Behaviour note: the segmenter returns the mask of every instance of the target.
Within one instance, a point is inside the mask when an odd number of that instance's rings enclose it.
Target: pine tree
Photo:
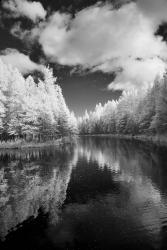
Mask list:
[[[29,76],[25,79],[19,72],[17,69],[5,64],[0,59],[0,129],[1,139],[6,139],[19,137],[23,137],[29,140],[35,139],[44,140],[57,138],[58,134],[61,136],[76,133],[77,129],[77,122],[74,114],[69,111],[63,96],[61,88],[56,84],[56,79],[53,75],[53,71],[48,68],[44,68],[44,80],[39,79],[37,84],[35,83],[33,77]]]

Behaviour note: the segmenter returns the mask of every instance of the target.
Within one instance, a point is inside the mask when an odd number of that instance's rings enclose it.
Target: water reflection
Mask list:
[[[6,248],[15,243],[18,249],[32,249],[35,243],[35,249],[157,249],[167,249],[166,235],[167,225],[167,173],[166,164],[167,158],[166,149],[153,147],[139,143],[102,137],[83,137],[78,139],[76,144],[64,146],[58,149],[52,148],[48,149],[36,150],[1,152],[0,159],[0,238],[5,239]],[[16,239],[20,239],[20,234],[27,243],[26,246]]]
[[[0,226],[0,235],[2,239],[6,236],[9,231],[19,226],[24,221],[32,216],[36,217],[40,208],[45,212],[52,211],[57,207],[62,205],[66,196],[66,191],[72,168],[72,147],[67,147],[56,150],[52,148],[45,150],[30,150],[1,152],[0,159]],[[56,216],[51,218],[56,221]]]
[[[77,167],[73,170],[68,188],[66,202],[63,213],[62,231],[70,226],[70,230],[66,231],[67,238],[61,238],[62,246],[66,241],[71,247],[71,249],[83,246],[88,249],[92,249],[94,247],[98,249],[111,249],[111,247],[125,249],[162,249],[167,247],[165,241],[166,236],[167,214],[167,210],[166,189],[167,185],[166,164],[166,150],[155,148],[138,143],[131,142],[106,138],[93,138],[85,137],[78,140],[78,146],[75,152],[78,158]],[[60,240],[61,230],[56,233],[60,246]],[[55,244],[58,241],[54,239]]]

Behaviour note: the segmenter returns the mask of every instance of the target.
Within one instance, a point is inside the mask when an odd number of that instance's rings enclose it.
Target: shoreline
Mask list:
[[[16,141],[9,141],[5,142],[5,141],[0,142],[0,150],[2,150],[6,149],[6,150],[10,149],[19,150],[40,148],[53,147],[57,147],[62,146],[62,145],[71,143],[74,140],[70,138],[72,137],[65,137],[60,139],[42,142],[28,142],[20,140]],[[128,140],[134,141],[138,141],[142,142],[147,143],[158,146],[163,146],[167,147],[167,135],[162,136],[138,135],[129,135],[111,134],[87,134],[83,135],[78,135],[77,137],[102,137],[112,138]],[[74,138],[76,138],[76,137],[75,135]]]
[[[28,142],[19,140],[17,141],[4,141],[0,142],[0,150],[4,150],[4,149],[8,150],[10,149],[19,150],[30,149],[37,148],[54,147],[58,147],[62,145],[67,143],[71,143],[70,139],[68,138],[60,138],[62,139],[52,140],[54,141],[37,142]]]
[[[111,134],[94,134],[90,135],[88,134],[86,135],[81,135],[79,136],[84,136],[101,137],[108,137],[122,139],[137,141],[146,142],[144,143],[149,143],[159,146],[166,146],[167,148],[167,134],[166,136],[164,135],[155,136],[151,135],[153,136],[147,135],[127,135]]]

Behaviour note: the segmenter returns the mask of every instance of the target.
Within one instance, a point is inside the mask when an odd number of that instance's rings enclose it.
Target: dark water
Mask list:
[[[125,249],[129,250],[158,249],[167,249],[167,149],[150,146],[137,142],[133,142],[108,138],[85,137],[79,139],[74,143],[63,146],[58,149],[53,148],[29,151],[0,151],[0,249],[15,249],[36,250],[68,249],[72,250],[87,249]]]

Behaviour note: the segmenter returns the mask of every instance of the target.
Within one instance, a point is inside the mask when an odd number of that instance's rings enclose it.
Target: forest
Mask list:
[[[105,134],[128,135],[132,135],[161,136],[167,135],[167,75],[165,74],[161,80],[158,76],[153,84],[146,88],[146,87],[139,90],[133,89],[127,91],[123,91],[122,96],[116,101],[112,100],[107,102],[103,105],[100,103],[95,107],[94,111],[88,112],[86,111],[84,116],[80,118],[78,123],[80,134]]]
[[[153,136],[158,135],[166,135],[167,127],[167,74],[161,79],[157,77],[153,85],[139,90],[134,88],[128,91],[124,91],[118,100],[110,100],[103,105],[100,103],[96,105],[94,111],[86,112],[83,117],[76,118],[74,113],[69,110],[62,93],[61,87],[57,84],[57,80],[53,75],[53,70],[45,66],[43,69],[43,76],[36,81],[31,75],[24,77],[17,69],[0,61],[0,141],[6,141],[20,138],[29,141],[44,141],[56,139],[77,134],[85,135],[98,134],[130,135],[134,136],[139,135]]]
[[[4,64],[2,60],[0,60],[0,137],[1,141],[5,141],[20,138],[29,141],[35,140],[40,141],[50,140],[59,138],[63,136],[71,135],[77,132],[77,122],[74,113],[70,112],[64,99],[60,86],[56,84],[56,78],[54,78],[52,70],[46,67],[43,70],[43,77],[36,82],[33,77],[29,75],[26,79],[18,70],[10,65]]]

